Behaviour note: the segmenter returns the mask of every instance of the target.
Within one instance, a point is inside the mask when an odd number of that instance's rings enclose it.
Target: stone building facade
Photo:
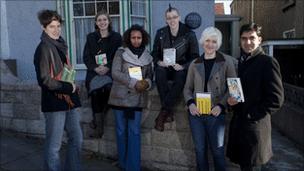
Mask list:
[[[276,39],[289,38],[304,38],[304,1],[302,0],[241,0],[233,0],[231,4],[231,13],[242,17],[240,24],[242,25],[246,23],[253,22],[257,23],[261,25],[263,29],[263,36],[264,40]]]

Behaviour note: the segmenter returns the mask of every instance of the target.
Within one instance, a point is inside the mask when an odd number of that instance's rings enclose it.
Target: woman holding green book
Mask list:
[[[107,103],[112,84],[111,69],[113,58],[116,51],[121,45],[122,41],[120,34],[112,30],[112,24],[110,16],[106,13],[101,11],[96,14],[95,19],[95,31],[87,35],[87,40],[84,49],[83,56],[83,60],[87,68],[86,83],[86,87],[88,91],[88,94],[91,98],[91,103],[93,115],[93,119],[89,126],[95,130],[94,134],[90,136],[97,138],[101,138],[103,134],[104,130],[104,119],[108,108]]]

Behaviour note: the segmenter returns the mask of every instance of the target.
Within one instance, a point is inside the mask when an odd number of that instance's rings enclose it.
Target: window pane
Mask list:
[[[97,5],[97,12],[102,11],[107,11],[107,3],[105,2],[98,2]]]
[[[86,40],[86,35],[89,33],[94,31],[95,21],[94,23],[94,18],[76,18],[74,24],[75,22],[74,28],[75,26],[75,34],[76,54],[77,64],[81,64],[83,63],[82,54],[83,50]]]
[[[86,3],[85,6],[85,15],[88,16],[95,16],[95,4],[93,3]]]
[[[83,16],[84,15],[83,10],[83,4],[74,4],[73,7],[74,16]]]
[[[109,2],[109,14],[119,14],[119,2]]]
[[[131,6],[130,12],[132,13],[130,14],[137,15],[145,15],[145,2],[134,0],[129,3],[131,3],[130,7]]]
[[[132,25],[135,24],[141,25],[141,26],[145,27],[145,19],[144,18],[132,17],[131,18]]]
[[[113,30],[119,33],[120,31],[120,17],[111,17]]]

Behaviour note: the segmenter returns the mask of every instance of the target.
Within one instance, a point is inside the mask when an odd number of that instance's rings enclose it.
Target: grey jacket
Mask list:
[[[215,62],[212,68],[209,79],[207,85],[207,91],[211,93],[211,104],[213,108],[216,104],[220,104],[225,107],[228,106],[226,102],[228,97],[228,89],[226,81],[226,78],[231,77],[236,77],[236,72],[232,57],[221,53],[217,52]],[[194,100],[197,92],[200,93],[204,92],[205,78],[205,69],[202,57],[200,57],[193,61],[190,65],[188,71],[186,82],[184,88],[184,99],[189,106]]]
[[[129,76],[128,68],[133,67],[141,67],[143,79],[148,80],[149,86],[147,90],[151,89],[152,85],[152,79],[153,75],[152,68],[152,64],[153,58],[146,49],[139,58],[131,52],[129,48],[119,48],[115,54],[112,66],[112,71],[113,83],[110,94],[109,100],[108,104],[121,107],[146,107],[147,97],[147,91],[140,93],[135,90],[135,85],[137,80]]]

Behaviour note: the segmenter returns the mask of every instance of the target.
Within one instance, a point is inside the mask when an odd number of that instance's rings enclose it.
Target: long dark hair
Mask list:
[[[106,16],[109,22],[108,29],[109,32],[112,31],[113,27],[112,29],[112,21],[108,13],[104,11],[99,11],[95,16],[95,29],[98,30],[99,30],[99,28],[96,24],[97,18],[101,15],[102,15]]]
[[[128,29],[124,32],[123,37],[123,47],[131,47],[131,41],[130,39],[132,30],[133,31],[140,31],[142,35],[142,42],[141,46],[145,46],[149,44],[150,39],[150,35],[145,31],[143,27],[137,24],[133,25]]]

